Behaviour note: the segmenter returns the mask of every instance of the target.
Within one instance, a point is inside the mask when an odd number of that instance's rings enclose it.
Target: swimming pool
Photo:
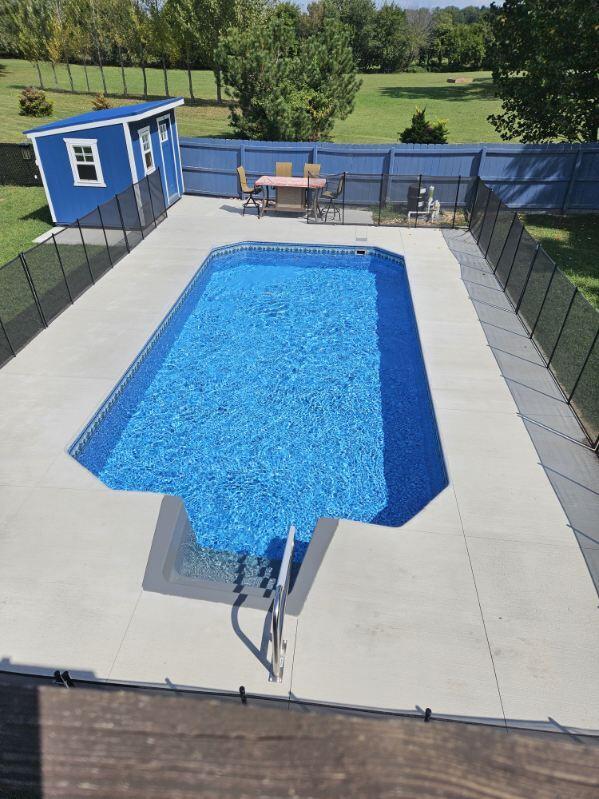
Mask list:
[[[213,250],[177,303],[92,422],[71,448],[72,455],[111,488],[172,494],[183,498],[193,531],[179,551],[176,568],[184,575],[228,579],[241,558],[257,580],[268,576],[269,563],[280,559],[289,524],[297,526],[296,560],[302,560],[318,517],[341,518],[399,526],[423,508],[447,483],[403,259],[376,249],[245,244]]]

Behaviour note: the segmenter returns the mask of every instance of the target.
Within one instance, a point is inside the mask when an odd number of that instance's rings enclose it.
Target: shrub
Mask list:
[[[92,109],[97,111],[112,108],[113,106],[103,93],[97,93],[92,102]]]
[[[447,137],[448,133],[445,121],[439,119],[434,123],[427,121],[425,115],[425,109],[421,109],[417,108],[412,118],[411,125],[404,130],[400,135],[400,141],[404,143],[443,144],[447,142]]]
[[[30,86],[22,90],[19,97],[20,115],[38,117],[50,116],[53,111],[53,103],[46,98],[45,92]]]

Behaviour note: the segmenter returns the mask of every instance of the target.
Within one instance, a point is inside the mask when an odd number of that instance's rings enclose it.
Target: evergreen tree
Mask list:
[[[429,122],[426,118],[424,109],[417,108],[412,118],[411,125],[405,129],[400,135],[400,142],[405,143],[436,144],[446,144],[448,132],[444,121],[438,120],[434,123]]]
[[[353,109],[354,99],[360,84],[358,80],[346,30],[336,19],[325,18],[320,31],[302,39],[297,21],[288,9],[276,9],[242,27],[235,27],[222,37],[217,54],[227,92],[232,101],[231,123],[238,135],[247,138],[297,141],[326,139],[331,133],[336,118],[345,119]]]

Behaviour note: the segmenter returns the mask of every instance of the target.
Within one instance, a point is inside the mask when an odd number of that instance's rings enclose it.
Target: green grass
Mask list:
[[[52,223],[43,188],[39,187],[28,187],[0,186],[0,265],[16,256],[19,252],[32,246],[33,239],[52,227]]]
[[[399,132],[409,124],[416,106],[426,106],[429,117],[447,119],[450,143],[495,142],[501,140],[486,118],[489,114],[499,109],[499,101],[494,98],[490,72],[462,73],[430,73],[366,74],[361,76],[363,83],[356,100],[355,110],[347,120],[337,122],[333,139],[340,142],[384,143],[397,141]],[[49,97],[54,102],[54,114],[52,118],[36,119],[18,116],[18,96],[22,86],[39,84],[35,68],[26,61],[5,58],[0,64],[0,141],[21,141],[23,129],[90,110],[92,97],[88,94],[76,95],[53,91],[54,81],[50,64],[43,64],[42,70]],[[214,78],[210,71],[193,71],[194,92],[201,102],[194,106],[187,105],[177,111],[180,135],[231,137],[227,107],[216,105]],[[187,74],[181,70],[169,70],[169,88],[172,95],[188,95]],[[143,84],[141,70],[137,68],[126,68],[129,95],[138,100],[141,96]],[[165,96],[161,69],[148,69],[148,93],[153,96]],[[109,93],[122,93],[122,86],[119,68],[105,67]],[[84,69],[75,64],[72,69],[76,91],[86,92]],[[99,68],[89,67],[88,71],[92,93],[102,90]],[[474,82],[464,85],[448,84],[447,77],[465,74]],[[57,69],[59,86],[65,90],[69,85],[66,68],[60,65]],[[113,99],[114,105],[127,104],[128,99]]]
[[[447,121],[450,143],[497,142],[501,139],[487,120],[489,114],[499,110],[500,104],[494,97],[490,72],[470,73],[428,73],[368,74],[362,75],[362,86],[356,99],[355,110],[347,120],[337,122],[334,133],[334,140],[341,142],[359,142],[382,143],[398,141],[399,133],[409,125],[416,106],[426,108],[428,117],[434,119],[439,118]],[[461,74],[473,79],[471,84],[448,84],[446,78]]]
[[[566,216],[523,214],[522,219],[527,229],[534,238],[539,241],[547,252],[594,306],[599,310],[599,216],[590,214],[586,215]]]

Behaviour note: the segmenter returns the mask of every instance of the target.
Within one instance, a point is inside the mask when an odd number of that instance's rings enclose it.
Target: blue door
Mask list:
[[[173,138],[171,124],[170,115],[158,118],[158,128],[162,159],[164,166],[164,178],[166,190],[168,197],[168,204],[171,204],[179,195],[179,189],[177,181],[177,173],[174,149],[175,145]]]

